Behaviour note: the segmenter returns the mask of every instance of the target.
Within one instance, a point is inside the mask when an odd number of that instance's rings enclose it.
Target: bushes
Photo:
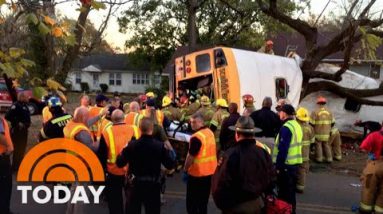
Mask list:
[[[81,91],[84,92],[89,93],[89,88],[90,90],[88,83],[86,82],[82,82],[80,83],[81,89]]]
[[[99,85],[101,89],[102,94],[103,93],[106,93],[108,89],[108,85],[103,83]]]

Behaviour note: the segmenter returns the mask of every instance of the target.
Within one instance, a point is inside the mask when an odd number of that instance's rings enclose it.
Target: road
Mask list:
[[[298,208],[297,213],[302,214],[318,214],[329,213],[340,214],[351,213],[351,206],[358,204],[360,193],[360,187],[353,186],[350,184],[359,184],[359,180],[356,176],[337,175],[320,172],[315,172],[308,175],[307,182],[307,186],[304,194],[297,194]],[[166,204],[162,208],[162,213],[173,213],[175,214],[186,213],[185,201],[186,191],[186,185],[182,182],[180,173],[175,175],[167,180],[167,193],[165,194]],[[21,185],[14,182],[11,208],[14,213],[24,214],[25,213],[54,213],[56,214],[65,213],[66,205],[53,205],[52,203],[43,205],[30,202],[27,204],[21,204],[21,192],[16,190],[16,185]],[[85,213],[100,214],[107,213],[107,206],[104,202],[98,205],[86,205],[78,206],[82,209],[77,213]],[[213,214],[220,213],[218,209],[216,208],[212,199],[209,200],[209,213]],[[32,200],[30,194],[28,200]]]

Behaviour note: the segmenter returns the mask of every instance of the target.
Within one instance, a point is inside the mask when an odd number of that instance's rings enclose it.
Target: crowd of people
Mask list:
[[[318,108],[310,114],[307,109],[300,107],[296,109],[286,100],[280,99],[276,106],[276,113],[272,109],[273,104],[271,97],[265,97],[259,110],[254,107],[255,99],[249,94],[243,95],[244,112],[240,115],[237,103],[229,103],[224,99],[216,99],[213,105],[208,95],[188,97],[184,95],[173,101],[170,96],[164,96],[160,107],[156,105],[156,96],[152,91],[128,103],[123,104],[119,95],[112,98],[100,94],[95,97],[95,105],[90,105],[90,97],[86,95],[81,96],[79,106],[74,111],[73,116],[66,112],[60,98],[53,96],[47,99],[47,106],[43,113],[43,126],[39,134],[39,141],[55,138],[66,138],[75,140],[84,144],[97,154],[106,174],[106,189],[105,194],[110,213],[141,213],[142,205],[147,213],[160,213],[162,186],[165,174],[172,174],[176,170],[182,170],[182,178],[186,185],[186,203],[187,213],[193,214],[206,213],[210,194],[218,208],[224,213],[267,213],[268,206],[265,198],[271,195],[285,202],[291,213],[296,213],[296,192],[304,193],[306,176],[309,170],[310,160],[329,163],[342,158],[340,132],[336,129],[334,116],[326,106],[327,100],[323,97],[318,97],[317,102]],[[21,92],[18,96],[18,100],[7,113],[0,124],[0,210],[10,213],[10,198],[12,186],[12,171],[16,172],[24,155],[26,148],[28,128],[31,124],[29,112],[26,106],[26,96]],[[381,140],[383,133],[378,131],[368,136],[361,148],[373,153],[371,160],[364,173],[364,184],[361,210],[369,211],[375,205],[375,211],[383,208],[382,194],[376,199],[378,180],[377,176],[373,185],[368,177],[378,164],[381,169],[380,155],[382,151],[377,149],[376,143],[382,148]],[[166,132],[172,121],[180,121],[189,124],[190,139],[185,157],[176,157],[183,154],[175,150]],[[185,163],[179,168],[177,162],[180,158]]]

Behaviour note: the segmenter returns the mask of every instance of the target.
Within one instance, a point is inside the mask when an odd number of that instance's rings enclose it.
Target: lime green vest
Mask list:
[[[283,126],[288,128],[292,134],[292,138],[291,139],[287,157],[285,163],[287,165],[291,165],[302,164],[303,160],[302,155],[302,144],[303,132],[301,127],[297,121],[295,120],[290,120],[285,123],[284,124]],[[272,157],[273,163],[276,163],[277,156],[279,151],[278,152],[279,140],[279,135],[278,133],[274,147],[273,151],[273,155]]]

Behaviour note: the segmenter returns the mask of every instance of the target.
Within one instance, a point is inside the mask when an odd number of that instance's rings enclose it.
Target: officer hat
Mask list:
[[[282,106],[280,111],[284,112],[288,115],[294,115],[296,114],[295,110],[293,106],[289,104],[286,104]]]
[[[236,126],[230,126],[229,128],[230,130],[235,131],[241,133],[258,133],[262,131],[261,129],[255,127],[254,122],[252,118],[248,116],[241,116],[237,121],[235,125]]]
[[[96,103],[100,103],[100,102],[104,101],[108,102],[109,100],[109,98],[102,94],[99,94],[97,95],[95,101],[96,99]]]

